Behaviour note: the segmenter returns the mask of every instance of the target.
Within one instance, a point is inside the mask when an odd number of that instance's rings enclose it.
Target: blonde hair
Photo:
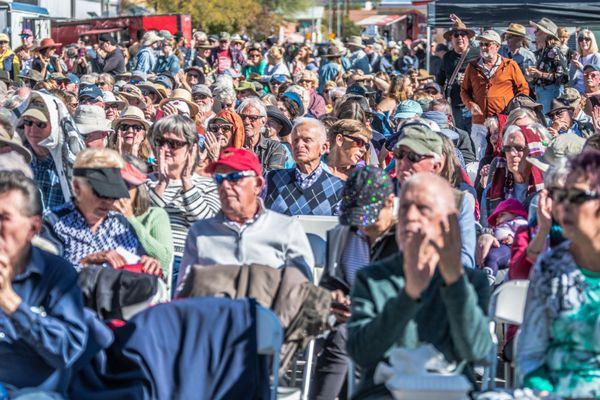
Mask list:
[[[284,52],[282,48],[278,46],[273,46],[267,53],[267,58],[275,60],[279,60],[283,59],[283,56]]]
[[[76,168],[123,168],[124,164],[123,158],[122,158],[117,151],[105,148],[89,148],[80,152],[76,158],[73,167]]]
[[[578,42],[580,38],[589,38],[591,42],[590,49],[590,54],[599,52],[598,51],[598,47],[597,42],[595,36],[593,32],[587,29],[582,29],[584,30],[581,30],[578,36]],[[580,55],[583,56],[582,47],[578,46],[577,50]]]

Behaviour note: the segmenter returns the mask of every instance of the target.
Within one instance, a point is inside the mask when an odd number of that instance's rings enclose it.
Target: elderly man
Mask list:
[[[263,133],[267,119],[266,106],[257,98],[247,98],[238,106],[237,111],[243,122],[245,134],[245,143],[244,147],[254,152],[258,157],[261,163],[262,169],[265,174],[270,171],[283,168],[286,160],[286,152],[281,142],[264,137]]]
[[[0,227],[0,384],[8,387],[9,391],[34,387],[40,390],[61,392],[66,389],[68,371],[82,353],[87,340],[88,330],[84,321],[83,298],[77,283],[77,273],[65,260],[32,246],[31,241],[40,230],[42,223],[42,205],[38,190],[34,182],[18,171],[1,171],[0,176],[0,213],[2,220]]]
[[[586,138],[594,134],[594,128],[591,122],[581,121],[574,118],[575,109],[563,95],[557,99],[552,101],[552,108],[547,115],[552,124],[548,129],[553,136],[565,133],[573,133],[583,138]]]
[[[303,229],[298,220],[266,209],[259,197],[265,182],[259,161],[255,154],[245,149],[227,148],[220,155],[217,161],[209,165],[207,172],[214,173],[222,208],[215,217],[196,222],[189,230],[180,269],[178,284],[184,281],[187,270],[194,265],[243,265],[258,264],[278,268],[289,266],[297,266],[311,281],[314,262],[312,250]]]
[[[486,277],[479,271],[463,267],[460,258],[460,232],[452,189],[448,183],[441,178],[429,173],[418,173],[403,184],[400,196],[399,219],[396,229],[396,239],[401,252],[359,271],[351,297],[351,317],[347,324],[348,334],[347,349],[352,358],[364,371],[359,392],[368,392],[371,398],[381,398],[389,394],[383,384],[377,386],[373,381],[374,370],[381,361],[386,361],[391,351],[398,347],[414,347],[424,343],[430,343],[444,355],[448,361],[466,361],[471,363],[485,358],[492,346],[486,313],[490,293]],[[468,367],[466,374],[473,378]]]
[[[589,97],[600,94],[600,66],[592,64],[588,64],[583,68],[584,78],[585,96],[589,98]]]
[[[500,53],[503,57],[509,58],[515,61],[521,69],[521,71],[524,75],[528,67],[535,66],[536,58],[533,52],[528,49],[528,38],[526,28],[522,25],[515,23],[511,23],[503,35],[507,45],[501,48]]]
[[[290,169],[283,169],[269,172],[267,176],[267,192],[265,200],[265,206],[274,211],[289,215],[334,215],[338,213],[338,205],[341,199],[341,191],[344,185],[343,181],[323,169],[320,158],[328,151],[327,128],[317,119],[301,118],[296,123],[291,131],[293,157],[297,167]]]
[[[203,84],[197,84],[192,87],[192,99],[194,103],[198,106],[198,113],[196,116],[196,121],[200,121],[205,130],[208,126],[208,121],[215,116],[213,109],[214,102],[212,93],[209,87]]]
[[[483,125],[486,118],[501,113],[516,94],[529,95],[529,86],[517,63],[513,60],[504,58],[498,54],[501,43],[500,35],[492,30],[487,30],[477,37],[480,45],[480,59],[469,62],[461,88],[461,99],[472,114],[472,123],[471,136],[475,144],[478,161],[483,157],[487,144],[487,128]]]
[[[393,149],[396,160],[396,175],[401,185],[417,172],[428,172],[440,175],[444,164],[443,142],[440,134],[432,131],[429,127],[416,121],[403,126],[400,132],[401,137]],[[475,268],[475,246],[476,236],[474,211],[475,213],[475,199],[471,193],[454,190],[454,203],[459,212],[459,224],[461,232],[461,263],[468,268]]]

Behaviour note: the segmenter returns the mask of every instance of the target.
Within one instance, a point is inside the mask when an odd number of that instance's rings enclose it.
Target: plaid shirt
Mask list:
[[[60,181],[53,158],[49,156],[42,160],[37,158],[34,152],[32,152],[32,160],[30,165],[34,175],[34,179],[37,184],[41,194],[44,210],[50,209],[61,205],[65,203],[65,201],[60,183]]]

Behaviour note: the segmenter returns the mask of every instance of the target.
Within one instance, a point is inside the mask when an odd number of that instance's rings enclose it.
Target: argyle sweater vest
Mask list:
[[[337,215],[343,186],[344,182],[340,179],[324,171],[310,187],[303,189],[297,183],[295,177],[295,168],[271,171],[267,176],[267,192],[265,200],[266,207],[277,212],[289,215]]]

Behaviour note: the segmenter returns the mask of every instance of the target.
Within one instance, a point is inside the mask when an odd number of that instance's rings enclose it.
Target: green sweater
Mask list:
[[[401,254],[398,253],[359,271],[351,294],[352,314],[347,326],[348,330],[347,350],[354,362],[364,369],[360,391],[367,395],[382,396],[382,385],[376,387],[372,381],[375,368],[380,361],[387,359],[391,350],[396,347],[415,347],[422,343],[431,343],[450,361],[466,360],[472,362],[484,359],[492,349],[492,340],[489,330],[489,321],[486,315],[490,293],[489,285],[485,276],[481,271],[466,269],[463,277],[450,286],[446,286],[439,272],[436,271],[429,286],[423,293],[419,301],[412,300],[405,292]]]
[[[127,218],[134,230],[147,255],[156,259],[160,262],[165,277],[170,277],[171,266],[173,259],[173,245],[170,221],[167,213],[164,209],[156,207],[150,207],[143,215]]]

